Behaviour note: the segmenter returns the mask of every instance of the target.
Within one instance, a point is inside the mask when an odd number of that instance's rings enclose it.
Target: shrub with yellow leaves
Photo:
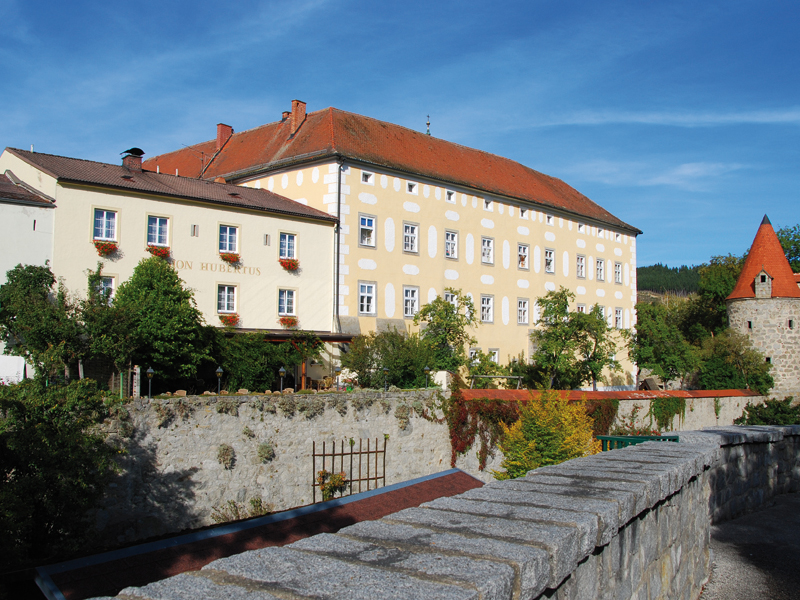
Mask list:
[[[562,396],[555,390],[546,390],[537,395],[532,394],[531,399],[521,407],[519,419],[509,427],[502,423],[503,435],[498,445],[505,457],[500,466],[506,471],[493,471],[495,478],[501,480],[522,477],[529,471],[539,467],[557,464],[571,459],[598,453],[601,448],[600,442],[593,438],[593,419],[585,413],[584,402],[570,403],[567,392]]]

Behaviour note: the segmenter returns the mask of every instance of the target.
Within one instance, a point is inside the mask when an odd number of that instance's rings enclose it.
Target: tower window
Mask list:
[[[762,283],[766,283],[766,275],[761,275],[760,278],[760,282]]]
[[[789,329],[793,329],[794,321],[790,319],[789,321],[788,319],[788,325]]]
[[[770,363],[771,365],[771,357],[766,357],[765,360],[766,363]]]
[[[750,330],[752,330],[752,321],[747,321],[747,328]]]

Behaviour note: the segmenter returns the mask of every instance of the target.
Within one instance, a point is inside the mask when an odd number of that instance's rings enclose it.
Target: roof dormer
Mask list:
[[[754,280],[754,289],[756,298],[772,298],[772,282],[773,278],[762,268],[760,272],[756,276]]]

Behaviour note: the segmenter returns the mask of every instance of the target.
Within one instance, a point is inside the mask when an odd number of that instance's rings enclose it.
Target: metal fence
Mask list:
[[[601,441],[602,451],[607,451],[626,447],[648,441],[667,442],[679,443],[679,436],[675,435],[655,436],[608,436],[598,435],[597,439]]]
[[[339,497],[386,486],[385,472],[387,439],[385,437],[381,448],[378,439],[362,439],[357,440],[352,439],[339,442],[335,441],[328,445],[323,440],[320,452],[315,441],[312,441],[312,501],[316,503],[316,496],[321,484],[316,480],[319,470],[325,470],[331,473],[344,472],[347,482],[346,491],[338,494]]]

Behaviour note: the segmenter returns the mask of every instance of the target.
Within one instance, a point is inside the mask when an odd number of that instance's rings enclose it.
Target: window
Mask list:
[[[582,255],[577,255],[576,260],[576,274],[578,278],[585,278],[586,274],[586,257]]]
[[[528,209],[524,208],[521,208],[519,209],[520,213],[520,218],[522,219],[526,219],[528,218],[527,213]]]
[[[455,294],[451,292],[445,292],[444,294],[444,298],[445,302],[447,302],[451,304],[456,308],[458,307],[456,294]]]
[[[418,225],[404,223],[404,243],[403,248],[405,252],[416,253],[418,252]]]
[[[444,253],[446,258],[454,259],[458,259],[458,233],[453,231],[445,231],[445,246]]]
[[[375,247],[376,243],[375,228],[375,217],[370,216],[360,215],[359,222],[359,246]]]
[[[376,283],[371,283],[359,282],[359,314],[372,315],[376,314]]]
[[[478,363],[476,358],[479,351],[480,353],[480,348],[471,348],[469,351],[469,359],[470,363],[474,365],[474,364]]]
[[[413,317],[418,312],[419,304],[419,287],[412,287],[404,286],[404,317]]]
[[[518,324],[525,325],[529,324],[529,300],[525,299],[518,299]]]
[[[489,352],[489,354],[490,360],[496,364],[499,364],[499,349],[492,349],[490,348],[488,352]]]
[[[295,315],[295,290],[279,289],[278,310],[279,315],[286,315],[291,316]]]
[[[168,218],[152,216],[148,216],[148,224],[147,245],[164,246],[168,246]]]
[[[554,250],[550,249],[545,249],[544,254],[544,264],[546,273],[555,273],[555,254]]]
[[[623,329],[623,313],[622,308],[615,308],[615,321],[614,321],[616,329]]]
[[[238,233],[238,228],[233,226],[220,225],[219,244],[219,252],[229,252],[236,253],[238,247],[237,243]]]
[[[483,209],[489,211],[493,211],[493,204],[492,200],[488,199],[484,199],[483,204]]]
[[[116,212],[100,209],[95,209],[94,214],[94,224],[93,239],[98,240],[103,240],[112,241],[116,240]]]
[[[615,241],[617,242],[621,242],[621,234],[619,233],[615,233]]]
[[[580,313],[585,314],[586,312],[586,305],[584,304],[578,304],[577,307],[577,312]]]
[[[526,244],[518,244],[518,268],[528,270],[529,268],[529,246]]]
[[[265,246],[269,246],[270,244],[270,234],[264,234],[263,240]]]
[[[199,225],[191,225],[190,232],[190,236],[193,237],[199,237]]]
[[[581,223],[578,223],[578,233],[582,233],[581,234],[585,233],[585,224]]]
[[[232,313],[236,311],[236,286],[228,285],[218,285],[218,305],[217,309],[219,313]]]
[[[791,319],[789,320],[788,321],[788,327],[789,329],[793,329],[794,323],[795,322]]]
[[[456,192],[450,190],[446,190],[445,193],[445,201],[449,203],[456,203]]]
[[[598,258],[596,261],[596,277],[597,281],[604,281],[604,276],[605,272],[604,267],[605,267],[605,263],[604,259]]]
[[[554,219],[553,215],[546,215],[546,224],[552,226],[554,225]]]
[[[598,305],[599,312],[601,317],[604,319],[605,319],[605,307],[601,305]]]
[[[622,284],[623,277],[622,272],[622,263],[618,262],[615,262],[614,267],[614,280],[616,284]]]
[[[752,321],[747,321],[747,328],[750,330],[752,330]]]
[[[291,259],[296,258],[296,234],[280,233],[280,242],[279,246],[280,258],[289,258]]]
[[[493,264],[494,260],[493,249],[493,244],[494,240],[490,238],[482,238],[481,247],[481,257],[482,263],[487,264]]]
[[[480,314],[481,322],[488,323],[493,323],[493,296],[482,295],[481,298]]]
[[[602,238],[605,237],[603,228],[598,228],[597,231],[597,236]]]
[[[407,182],[407,193],[417,195],[418,191],[418,185],[417,183]]]
[[[100,281],[97,287],[97,290],[103,298],[105,298],[107,303],[111,304],[110,303],[114,293],[115,285],[115,281],[114,277],[107,277],[103,276],[105,277],[101,277]]]
[[[362,170],[361,179],[362,183],[363,183],[370,185],[374,185],[374,174],[369,172],[363,171]]]

